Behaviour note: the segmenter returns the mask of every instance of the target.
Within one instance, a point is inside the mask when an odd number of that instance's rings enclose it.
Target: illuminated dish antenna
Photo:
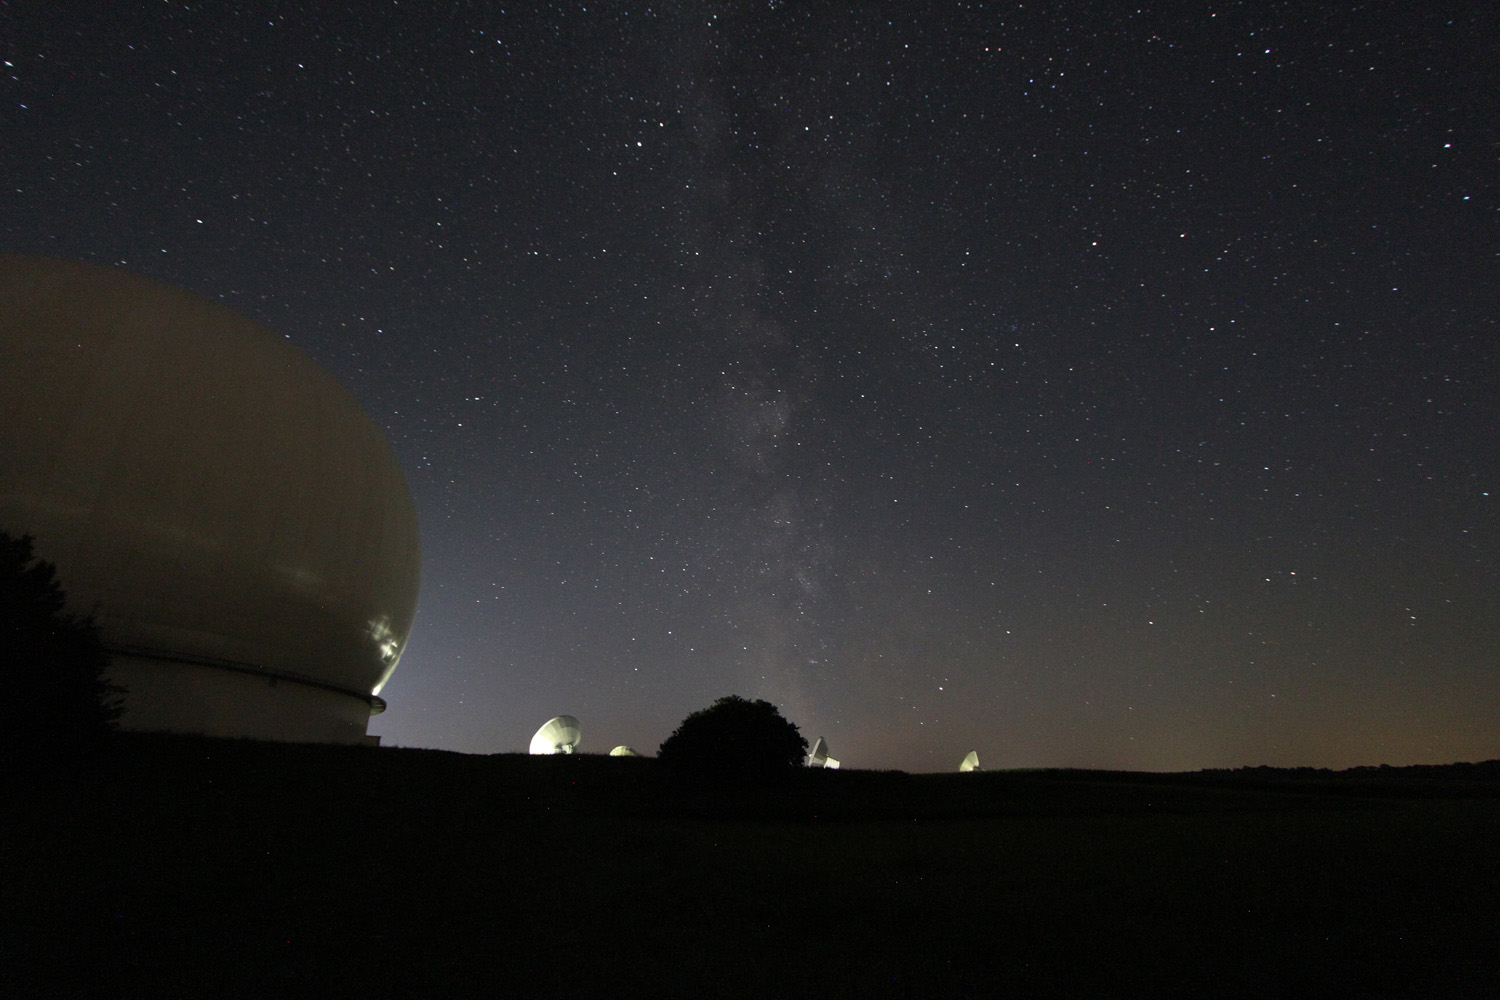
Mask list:
[[[963,760],[959,767],[959,772],[975,772],[984,770],[979,763],[977,755],[977,751],[970,751]]]
[[[576,718],[564,715],[552,718],[545,723],[531,739],[529,753],[535,755],[572,754],[576,752],[581,739],[580,724]]]
[[[620,745],[610,751],[610,756],[639,756],[629,745]]]
[[[829,756],[828,747],[824,738],[820,736],[815,742],[807,758],[807,766],[835,769],[840,768],[840,761]]]

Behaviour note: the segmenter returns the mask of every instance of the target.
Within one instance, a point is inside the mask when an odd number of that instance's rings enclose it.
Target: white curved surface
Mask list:
[[[820,736],[815,741],[806,759],[807,766],[831,769],[840,769],[840,761],[829,756],[829,750],[825,738]]]
[[[408,488],[384,435],[347,390],[284,339],[213,300],[127,272],[47,258],[0,254],[0,529],[34,535],[37,555],[55,564],[73,611],[94,613],[110,650],[133,662],[177,665],[140,687],[170,685],[175,667],[192,666],[204,718],[236,696],[216,689],[211,678],[227,672],[360,699],[378,711],[376,695],[398,664],[415,614],[420,561],[417,519]],[[177,729],[204,732],[192,717],[193,691],[179,690],[156,704],[158,717],[186,711]],[[143,718],[139,699],[127,695],[123,726]]]
[[[806,760],[807,766],[814,767],[825,767],[828,753],[825,739],[819,735],[815,740]]]
[[[530,742],[529,753],[533,755],[570,754],[575,752],[581,740],[580,724],[576,718],[569,716],[559,716],[550,719],[540,727]]]

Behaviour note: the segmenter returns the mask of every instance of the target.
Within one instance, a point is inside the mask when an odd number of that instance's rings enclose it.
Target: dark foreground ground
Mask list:
[[[101,766],[61,783],[11,785],[0,821],[0,993],[4,997],[756,997],[1299,997],[1500,998],[1500,764],[1339,772],[1257,770],[1170,775],[1064,771],[934,775],[810,770],[785,787],[729,790],[676,781],[647,758],[463,756],[445,752],[134,738],[120,743]]]

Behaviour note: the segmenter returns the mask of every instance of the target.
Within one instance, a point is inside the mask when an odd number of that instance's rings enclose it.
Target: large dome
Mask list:
[[[217,302],[125,272],[47,258],[0,254],[0,530],[34,535],[37,555],[55,563],[72,611],[94,613],[114,658],[116,678],[128,688],[122,726],[294,740],[358,741],[381,702],[376,696],[400,658],[413,619],[419,581],[419,538],[412,499],[386,439],[348,391],[285,340]]]

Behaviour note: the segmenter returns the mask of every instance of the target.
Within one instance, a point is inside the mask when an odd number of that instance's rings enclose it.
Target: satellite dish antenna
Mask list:
[[[816,740],[806,762],[808,767],[820,767],[832,769],[839,769],[840,761],[829,756],[828,747],[824,738],[820,736]]]
[[[977,751],[970,751],[965,757],[959,767],[959,772],[975,772],[983,770],[978,761]]]
[[[639,756],[629,745],[620,745],[610,751],[610,756]]]
[[[580,725],[576,718],[564,715],[549,719],[536,733],[531,739],[529,753],[535,755],[574,754],[581,740]]]

